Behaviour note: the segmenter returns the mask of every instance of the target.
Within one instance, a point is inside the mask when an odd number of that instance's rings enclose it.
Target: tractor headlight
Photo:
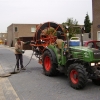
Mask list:
[[[100,65],[100,62],[97,63]]]
[[[95,63],[91,63],[91,66],[95,66]]]

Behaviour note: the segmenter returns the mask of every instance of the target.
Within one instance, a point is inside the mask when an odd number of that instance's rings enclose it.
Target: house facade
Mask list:
[[[100,0],[92,0],[92,7],[93,21],[93,40],[100,40]]]
[[[16,39],[14,38],[21,37],[22,38],[24,42],[28,40],[30,39],[28,38],[33,38],[33,36],[36,30],[36,28],[38,24],[11,24],[11,25],[7,27],[7,35],[8,33],[7,40],[7,45],[11,47],[12,46],[14,46]]]

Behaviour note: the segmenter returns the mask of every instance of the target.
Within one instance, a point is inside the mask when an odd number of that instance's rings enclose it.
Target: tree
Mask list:
[[[79,34],[80,32],[80,30],[78,26],[78,21],[75,19],[74,21],[73,18],[68,18],[67,21],[62,23],[63,29],[64,27],[64,31],[66,34],[66,30],[65,27],[68,26],[69,38],[72,38],[70,37],[75,36],[75,34]]]
[[[85,17],[84,24],[85,29],[85,33],[90,33],[91,31],[91,25],[88,13],[87,13]]]

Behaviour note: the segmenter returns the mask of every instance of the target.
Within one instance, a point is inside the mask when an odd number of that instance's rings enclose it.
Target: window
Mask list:
[[[93,42],[89,42],[91,43],[88,43],[88,47],[93,48],[95,48],[95,46]]]
[[[2,36],[5,37],[5,35]]]
[[[36,32],[36,25],[35,27],[31,27],[31,32]]]
[[[17,32],[17,27],[15,27],[15,32]]]
[[[99,47],[100,49],[100,41],[96,41],[98,42],[95,42],[97,47]]]
[[[97,31],[97,40],[100,41],[100,31]]]

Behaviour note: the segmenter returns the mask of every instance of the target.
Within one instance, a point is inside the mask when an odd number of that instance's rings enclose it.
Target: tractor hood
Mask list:
[[[81,52],[82,51],[95,52],[100,52],[100,50],[96,49],[97,48],[92,48],[80,46],[76,46],[74,47],[70,47],[71,50],[80,51]]]
[[[98,61],[96,62],[100,61],[100,50],[93,48],[86,47],[80,46],[73,46],[75,47],[70,47],[70,51],[72,54],[74,58],[78,58],[85,61],[90,62]]]

